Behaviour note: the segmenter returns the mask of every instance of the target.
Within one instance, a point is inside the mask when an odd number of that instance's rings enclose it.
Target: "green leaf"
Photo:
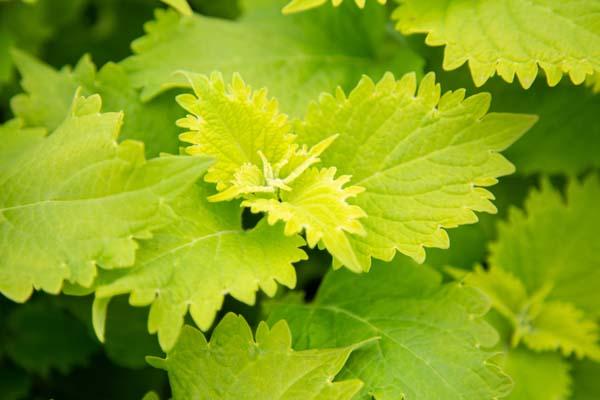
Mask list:
[[[568,74],[575,84],[581,84],[587,76],[600,71],[600,26],[594,16],[600,12],[600,4],[595,0],[495,0],[403,0],[393,16],[397,21],[397,27],[403,34],[428,33],[425,42],[431,46],[446,46],[443,67],[447,70],[453,70],[468,62],[475,84],[480,86],[496,73],[508,82],[512,82],[516,74],[523,88],[529,88],[537,75],[538,67],[544,70],[549,85],[554,87],[561,79],[563,74]]]
[[[593,174],[581,182],[572,179],[566,187],[566,199],[547,181],[543,181],[541,190],[534,190],[526,201],[524,210],[512,209],[507,222],[500,223],[498,240],[490,248],[490,264],[511,273],[522,281],[529,294],[547,290],[546,300],[569,303],[587,313],[589,318],[598,318],[600,308],[600,296],[596,293],[600,283],[600,243],[596,238],[596,230],[600,223],[600,213],[595,212],[600,194],[600,183],[598,177]]]
[[[355,379],[332,382],[335,377],[357,345],[340,348],[293,351],[291,347],[291,334],[284,320],[269,328],[265,322],[260,323],[254,339],[249,326],[243,318],[230,313],[226,315],[213,333],[209,344],[200,331],[188,326],[184,326],[181,338],[165,359],[149,358],[151,365],[168,371],[173,396],[178,399],[255,399],[302,400],[307,399],[350,400],[362,385],[360,381]]]
[[[277,282],[291,288],[295,286],[296,278],[292,263],[306,258],[305,253],[298,248],[305,243],[299,236],[284,237],[281,226],[270,226],[263,222],[250,231],[242,230],[239,203],[209,203],[206,199],[207,189],[203,185],[183,195],[171,204],[177,217],[173,223],[156,232],[151,240],[143,242],[136,255],[136,265],[131,269],[113,272],[100,277],[96,288],[95,325],[99,338],[103,337],[103,321],[110,298],[117,295],[130,293],[130,304],[137,306],[151,305],[148,326],[150,333],[157,333],[161,347],[166,350],[172,348],[178,337],[188,310],[197,325],[204,330],[210,328],[216,313],[221,307],[225,295],[229,294],[246,304],[254,304],[257,290],[262,289],[268,296],[273,296],[277,289]]]
[[[120,138],[140,140],[145,143],[147,156],[154,156],[162,152],[176,153],[179,149],[177,137],[178,131],[173,122],[183,114],[170,96],[161,96],[149,102],[141,102],[138,91],[132,87],[130,80],[120,65],[112,63],[108,63],[98,71],[88,56],[83,56],[73,70],[67,67],[57,71],[23,52],[14,51],[13,56],[22,78],[21,84],[27,93],[15,96],[11,101],[11,107],[14,114],[25,122],[27,126],[43,126],[50,130],[57,128],[68,113],[75,92],[79,86],[83,95],[100,94],[103,100],[103,108],[107,111],[123,111],[125,115]]]
[[[473,211],[497,212],[491,201],[493,195],[482,187],[494,185],[498,177],[512,173],[515,168],[498,152],[505,149],[522,135],[537,120],[534,116],[511,114],[486,114],[490,103],[490,95],[483,93],[465,99],[465,90],[448,92],[442,96],[433,74],[428,74],[417,87],[415,74],[408,74],[398,81],[389,73],[376,85],[366,76],[347,97],[340,89],[334,95],[323,95],[318,103],[311,106],[304,122],[297,126],[299,139],[312,145],[337,132],[339,137],[321,157],[324,164],[336,166],[340,173],[352,176],[353,183],[367,190],[352,202],[363,209],[369,217],[362,220],[367,233],[365,237],[353,236],[351,242],[357,257],[366,271],[369,267],[371,257],[388,260],[393,258],[397,250],[421,262],[425,259],[425,247],[448,248],[449,242],[445,229],[476,222],[478,218]]]
[[[598,334],[598,327],[596,321],[592,319],[587,319],[584,313],[576,308],[572,304],[554,301],[546,303],[532,321],[533,329],[522,336],[526,345],[533,350],[540,351],[554,350],[560,348],[564,356],[568,356],[573,353],[579,357],[588,356],[600,361],[600,347],[597,343],[600,338]]]
[[[325,0],[291,0],[283,9],[283,14],[289,14],[299,12],[318,7],[328,2]],[[367,0],[354,0],[356,4],[359,8],[364,8]],[[343,0],[331,0],[332,4],[336,7],[342,4]],[[376,0],[381,4],[386,4],[386,0]]]
[[[0,154],[11,154],[9,162],[0,172],[0,292],[16,301],[25,301],[35,289],[55,293],[60,292],[64,280],[86,287],[92,284],[97,273],[97,264],[106,269],[127,267],[133,264],[138,239],[148,238],[152,231],[165,224],[171,214],[167,201],[189,187],[207,168],[209,161],[201,157],[162,157],[148,161],[144,160],[142,144],[134,141],[116,142],[123,116],[119,113],[100,113],[101,101],[98,95],[86,98],[76,97],[72,110],[65,120],[51,135],[44,137],[34,133],[32,143],[19,137],[23,131],[15,130],[12,123],[8,129],[1,129]],[[26,137],[31,137],[31,131],[24,131]]]
[[[341,263],[356,272],[362,272],[362,267],[359,260],[355,256],[348,237],[346,233],[362,235],[365,231],[358,219],[366,217],[365,213],[359,207],[347,204],[347,200],[362,192],[362,188],[354,186],[348,187],[343,187],[349,180],[349,176],[335,177],[336,168],[322,169],[311,168],[291,184],[291,190],[280,192],[280,201],[276,199],[257,198],[243,201],[242,205],[248,207],[255,213],[264,212],[268,214],[268,224],[274,224],[278,221],[285,221],[285,235],[291,235],[305,231],[309,247],[313,247],[321,241],[330,253]]]
[[[514,382],[514,388],[506,400],[565,400],[569,398],[571,382],[571,378],[569,374],[569,364],[557,353],[536,353],[526,349],[520,348],[512,349],[503,357],[502,364],[505,371],[510,375]]]
[[[205,176],[205,181],[215,183],[220,193],[209,197],[209,201],[221,201],[241,197],[245,199],[241,206],[250,207],[253,213],[268,212],[270,225],[282,220],[286,222],[285,234],[292,235],[306,231],[308,246],[313,247],[321,241],[334,256],[354,271],[362,271],[360,263],[355,257],[346,233],[364,234],[364,230],[358,219],[365,216],[361,208],[347,204],[347,198],[355,196],[363,190],[357,187],[343,187],[350,179],[346,176],[335,178],[335,168],[319,170],[310,166],[320,161],[319,157],[335,139],[336,134],[324,139],[309,149],[305,146],[299,146],[286,115],[279,113],[277,101],[267,98],[266,88],[253,92],[238,74],[234,74],[231,84],[226,85],[220,73],[215,73],[209,78],[201,75],[189,77],[196,96],[187,94],[178,96],[177,100],[190,114],[185,118],[178,121],[178,125],[190,130],[180,136],[182,140],[194,144],[186,149],[187,153],[211,156],[217,160]]]
[[[600,396],[600,382],[597,377],[600,376],[600,363],[588,360],[574,361],[572,366],[573,388],[573,394],[571,398],[573,400],[597,400]]]
[[[142,98],[146,100],[171,87],[188,86],[185,77],[173,74],[179,70],[208,74],[216,70],[228,76],[237,71],[254,87],[266,87],[281,102],[282,110],[291,115],[302,115],[309,101],[324,91],[331,90],[338,84],[348,88],[364,73],[379,77],[386,69],[399,73],[421,70],[422,60],[404,45],[392,39],[386,29],[387,12],[381,7],[366,7],[363,13],[354,7],[344,7],[339,11],[324,8],[287,18],[280,14],[281,1],[273,1],[255,10],[251,1],[245,8],[249,10],[241,21],[236,22],[207,18],[197,15],[183,17],[174,12],[157,11],[157,20],[146,25],[147,35],[132,44],[135,55],[122,62],[136,88],[143,88]]]
[[[272,165],[280,164],[289,157],[289,150],[296,138],[291,132],[291,127],[286,115],[279,113],[277,100],[268,98],[266,89],[255,91],[245,84],[239,74],[234,75],[231,84],[226,85],[220,73],[214,73],[209,77],[201,75],[188,77],[196,95],[184,94],[177,97],[178,103],[191,114],[177,122],[179,126],[190,130],[180,135],[181,140],[193,144],[185,149],[190,155],[203,154],[215,158],[215,164],[210,167],[205,177],[206,182],[216,183],[219,191],[236,185],[236,173],[250,164],[261,175],[265,158]],[[256,186],[262,184],[266,177],[258,176]],[[241,183],[247,183],[249,179],[243,179]]]
[[[57,370],[63,374],[67,374],[73,367],[87,365],[93,353],[99,349],[98,344],[81,322],[61,309],[47,302],[35,301],[18,307],[6,318],[6,336],[4,343],[8,356],[18,365],[28,371],[47,377],[51,370]]]
[[[568,356],[573,353],[578,357],[587,356],[600,359],[600,348],[597,344],[599,338],[598,333],[598,327],[595,320],[588,318],[586,314],[569,303],[557,301],[546,301],[548,290],[544,288],[534,293],[528,293],[523,283],[511,273],[494,266],[486,271],[478,266],[472,274],[467,275],[464,279],[466,283],[480,289],[491,299],[493,307],[511,323],[513,331],[511,341],[513,347],[518,345],[522,341],[531,349],[536,351],[561,350],[564,356]]]
[[[398,258],[392,264],[376,264],[368,275],[359,275],[343,270],[329,273],[321,285],[313,303],[306,305],[285,304],[274,308],[269,321],[286,318],[295,337],[295,348],[344,346],[373,337],[380,337],[379,341],[354,351],[339,377],[360,379],[366,384],[358,399],[374,398],[381,400],[406,398],[455,399],[488,399],[505,396],[511,389],[510,379],[488,360],[494,354],[484,349],[494,345],[498,338],[496,332],[480,317],[487,312],[489,305],[480,291],[457,284],[441,284],[441,276],[432,269],[417,265],[405,258]]]

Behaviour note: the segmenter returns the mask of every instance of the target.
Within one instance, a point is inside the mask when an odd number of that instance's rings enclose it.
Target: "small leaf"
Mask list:
[[[291,334],[285,321],[278,322],[270,328],[263,321],[259,325],[254,339],[249,326],[243,317],[228,313],[214,330],[209,344],[200,331],[188,326],[184,326],[181,338],[165,359],[149,358],[149,363],[168,372],[174,399],[219,399],[224,400],[251,399],[296,400],[313,399],[350,400],[363,384],[355,379],[332,382],[335,377],[357,345],[332,349],[314,349],[294,352],[291,347]]]
[[[320,240],[333,256],[349,268],[357,272],[361,272],[362,268],[353,251],[346,233],[359,235],[364,234],[364,229],[358,219],[367,216],[359,207],[348,204],[347,200],[359,194],[363,189],[355,186],[343,187],[349,180],[349,176],[335,177],[336,168],[322,169],[311,168],[291,184],[290,191],[281,191],[280,200],[259,198],[245,200],[242,205],[248,207],[255,213],[264,212],[268,214],[268,223],[273,224],[280,220],[285,221],[285,235],[292,235],[305,231],[308,245],[313,248]]]

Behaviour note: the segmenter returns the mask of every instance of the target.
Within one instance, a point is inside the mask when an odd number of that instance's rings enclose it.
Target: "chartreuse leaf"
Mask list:
[[[291,346],[291,333],[285,321],[278,322],[270,328],[265,322],[260,322],[254,339],[251,329],[243,317],[228,313],[215,329],[209,344],[201,332],[189,326],[184,326],[180,340],[172,350],[168,352],[166,359],[148,358],[149,363],[168,372],[174,399],[210,399],[235,400],[239,399],[300,400],[309,399],[332,400],[349,400],[360,390],[362,383],[356,379],[332,382],[352,352],[358,345],[337,348],[294,351]]]
[[[350,177],[346,176],[335,178],[335,168],[319,170],[313,167],[292,183],[291,191],[282,191],[280,195],[281,201],[275,199],[258,198],[245,200],[241,205],[249,207],[254,213],[263,212],[268,213],[268,221],[271,225],[280,220],[285,221],[285,233],[291,235],[305,230],[308,244],[312,248],[320,241],[340,261],[349,268],[357,272],[361,272],[360,262],[355,258],[348,238],[345,232],[360,235],[364,233],[364,229],[358,219],[367,216],[359,207],[347,204],[346,200],[362,192],[362,188],[354,186],[344,188],[343,185],[349,181]]]
[[[335,168],[324,169],[308,168],[320,161],[320,156],[335,139],[335,135],[325,138],[310,148],[298,145],[287,116],[279,112],[277,101],[268,98],[265,89],[253,92],[236,73],[230,85],[225,84],[221,75],[215,72],[210,78],[200,75],[189,77],[196,96],[188,94],[178,96],[177,100],[190,114],[185,118],[178,121],[178,125],[190,130],[180,136],[182,140],[194,144],[186,149],[187,153],[212,156],[216,161],[205,176],[206,181],[215,183],[220,193],[209,197],[209,201],[222,201],[240,197],[245,199],[241,206],[250,207],[253,213],[267,212],[270,225],[282,220],[286,222],[285,233],[290,236],[305,230],[309,246],[313,247],[321,241],[334,256],[344,264],[355,271],[362,271],[359,260],[355,257],[346,233],[363,234],[364,230],[358,219],[366,216],[359,207],[347,204],[347,199],[355,196],[363,190],[358,187],[343,187],[349,180],[349,176],[335,177]]]
[[[64,374],[68,373],[73,367],[87,365],[93,353],[99,349],[98,343],[89,333],[87,327],[77,319],[58,307],[42,301],[35,301],[15,308],[5,321],[4,344],[7,353],[14,363],[28,371],[47,377],[52,369]]]
[[[596,228],[600,223],[600,213],[595,212],[600,194],[600,183],[597,175],[593,174],[581,182],[572,179],[566,187],[566,199],[547,181],[543,181],[541,189],[532,191],[525,203],[524,210],[511,209],[508,220],[499,225],[497,241],[491,245],[490,264],[494,268],[501,268],[511,273],[522,282],[528,293],[548,292],[545,296],[546,301],[555,301],[570,304],[586,313],[588,319],[595,319],[599,316],[600,306],[600,296],[596,293],[600,283],[600,242],[595,240]]]
[[[567,400],[571,391],[571,378],[569,374],[569,363],[557,353],[537,353],[520,347],[512,350],[502,356],[500,363],[503,369],[512,379],[515,386],[506,400]]]
[[[573,353],[579,357],[587,356],[600,359],[600,348],[597,343],[599,338],[597,324],[580,310],[569,303],[558,301],[545,301],[550,289],[544,288],[535,293],[528,293],[522,282],[512,274],[495,266],[486,271],[478,266],[472,274],[465,276],[465,282],[482,290],[491,299],[493,307],[510,322],[512,329],[511,345],[516,346],[522,341],[528,347],[536,351],[555,350],[560,349],[564,355],[568,356]]]
[[[58,294],[65,280],[86,287],[91,285],[96,275],[97,264],[106,269],[127,267],[133,264],[137,244],[136,239],[149,237],[152,231],[165,224],[171,213],[167,201],[191,185],[207,168],[210,160],[200,157],[165,157],[145,161],[142,143],[132,141],[116,142],[123,116],[119,113],[100,113],[101,101],[98,95],[85,98],[77,96],[69,114],[61,125],[49,136],[41,137],[38,132],[15,130],[13,124],[1,129],[0,152],[10,154],[8,162],[1,162],[0,182],[0,293],[16,301],[25,301],[35,289]]]
[[[142,99],[147,100],[169,88],[189,85],[185,77],[173,73],[179,70],[208,74],[215,70],[221,71],[227,78],[237,71],[254,87],[266,87],[281,103],[282,108],[286,113],[296,116],[302,115],[309,100],[317,97],[322,91],[333,90],[337,84],[348,88],[364,73],[379,77],[386,69],[400,73],[422,70],[423,60],[403,44],[393,39],[386,30],[387,14],[382,7],[365,7],[364,12],[350,5],[339,10],[323,8],[289,17],[283,16],[280,11],[286,0],[267,1],[256,10],[254,1],[247,1],[244,8],[248,10],[240,21],[233,22],[205,17],[195,14],[186,18],[173,11],[157,11],[156,20],[146,25],[147,35],[133,42],[134,55],[122,63],[136,88],[142,88]]]
[[[291,0],[283,9],[283,14],[289,14],[304,11],[313,8],[318,7],[328,2],[328,0]],[[366,0],[354,0],[357,6],[361,8],[365,8]],[[331,0],[332,4],[336,7],[342,4],[343,0]],[[385,4],[387,0],[376,0],[381,4]]]
[[[292,263],[306,258],[305,253],[298,248],[305,243],[299,236],[284,236],[280,226],[270,226],[263,222],[249,232],[242,230],[239,203],[210,203],[206,200],[207,188],[201,186],[175,200],[171,205],[178,218],[172,224],[156,232],[153,238],[142,243],[136,255],[136,262],[133,268],[101,276],[96,287],[95,327],[99,337],[103,337],[103,323],[108,302],[112,296],[129,293],[131,304],[137,306],[151,305],[148,326],[151,333],[158,333],[160,345],[165,350],[171,349],[177,340],[188,310],[197,325],[204,330],[209,329],[220,306],[226,293],[247,304],[254,304],[257,290],[262,289],[269,297],[275,294],[278,282],[290,288],[295,286],[296,278]]]
[[[83,56],[72,70],[67,67],[57,71],[23,52],[13,51],[14,61],[22,77],[21,85],[27,92],[11,98],[11,108],[14,114],[25,122],[27,126],[42,126],[51,131],[58,127],[67,114],[75,92],[79,86],[83,95],[99,93],[103,100],[103,110],[108,111],[123,111],[126,116],[121,131],[120,139],[131,139],[140,140],[145,143],[147,155],[154,156],[162,152],[177,153],[179,144],[177,138],[178,130],[173,122],[183,114],[171,96],[161,96],[149,102],[144,103],[140,100],[138,91],[132,87],[130,80],[122,67],[118,64],[108,63],[98,71],[89,56]]]
[[[425,247],[448,247],[448,237],[444,229],[478,221],[474,211],[495,212],[491,193],[482,187],[494,185],[498,177],[512,173],[515,168],[499,153],[516,140],[537,120],[534,116],[511,114],[486,114],[490,103],[490,94],[482,93],[465,99],[465,91],[448,92],[442,96],[433,74],[426,75],[417,89],[416,75],[408,74],[398,81],[389,73],[377,85],[365,76],[347,97],[340,89],[334,95],[323,95],[318,103],[311,106],[305,119],[296,129],[301,141],[314,144],[333,134],[340,136],[321,157],[324,164],[335,166],[341,174],[351,175],[354,184],[366,188],[365,192],[351,202],[360,207],[369,215],[361,220],[366,230],[366,236],[353,235],[350,239],[356,257],[366,271],[369,267],[371,257],[388,260],[393,258],[397,250],[421,262],[425,259]]]
[[[341,379],[358,378],[366,384],[358,398],[383,400],[392,399],[486,399],[499,398],[507,394],[511,387],[510,379],[488,360],[494,354],[484,349],[494,345],[498,338],[496,332],[480,317],[488,311],[489,303],[480,291],[457,284],[441,284],[441,276],[430,268],[416,265],[407,258],[398,258],[391,264],[378,263],[367,275],[357,275],[343,270],[328,273],[321,285],[314,301],[308,305],[284,304],[274,307],[268,320],[286,319],[293,333],[296,348],[344,346],[374,337],[381,337],[377,342],[356,350],[340,374]]]
[[[561,79],[563,74],[568,74],[575,84],[580,84],[590,75],[600,71],[600,26],[594,16],[600,12],[600,4],[595,0],[495,0],[404,0],[392,16],[397,22],[397,28],[404,34],[427,33],[426,43],[431,46],[446,46],[443,67],[447,70],[455,69],[468,62],[475,84],[479,86],[496,73],[508,82],[512,82],[516,75],[524,88],[528,88],[535,79],[539,67],[544,70],[549,85],[554,87]]]

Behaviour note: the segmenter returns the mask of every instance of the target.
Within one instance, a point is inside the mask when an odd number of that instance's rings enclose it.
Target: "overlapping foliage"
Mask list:
[[[131,0],[11,1],[0,3],[0,100],[4,122],[0,126],[0,291],[7,299],[0,299],[0,398],[32,398],[319,399],[594,399],[600,396],[596,376],[599,370],[600,250],[594,231],[600,223],[599,134],[596,114],[600,71],[600,5],[594,0],[551,1],[377,0],[248,0],[240,1]],[[108,384],[97,387],[99,370]]]

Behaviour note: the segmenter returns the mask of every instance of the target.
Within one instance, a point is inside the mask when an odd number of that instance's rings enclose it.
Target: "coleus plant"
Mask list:
[[[30,382],[21,370],[48,380],[52,370],[65,374],[86,362],[100,348],[84,328],[92,327],[113,363],[139,368],[141,355],[167,354],[147,358],[150,365],[167,371],[173,398],[192,399],[404,399],[593,399],[599,394],[593,378],[598,371],[598,247],[593,235],[600,184],[593,169],[598,167],[597,85],[600,72],[600,5],[595,1],[401,1],[389,14],[384,1],[325,1],[244,1],[242,16],[235,22],[197,15],[186,1],[170,0],[145,27],[146,35],[132,43],[134,55],[97,69],[87,54],[73,67],[56,70],[18,49],[8,50],[25,90],[9,102],[14,119],[0,125],[0,293],[16,302],[27,302],[36,290],[60,297],[36,297],[24,306],[7,306],[6,329],[0,329],[0,359],[17,368],[0,372],[0,382],[25,382],[5,390],[14,398],[25,396]],[[476,225],[479,213],[497,213],[490,188],[516,168],[500,153],[508,149],[527,173],[586,175],[552,183],[544,177],[539,190],[524,178],[524,192],[530,192],[523,210],[511,209],[507,222]],[[561,141],[580,133],[546,121],[568,121],[570,107],[581,114],[587,142],[567,157]],[[443,72],[433,55],[404,34],[427,33],[426,45],[445,45],[442,68],[453,71],[467,61],[473,81]],[[497,73],[504,81],[485,85],[505,104],[518,104],[517,113],[495,112],[490,93],[465,94],[470,85],[480,86]],[[149,307],[148,316],[120,317],[129,312],[117,297],[127,295],[130,306]],[[312,264],[321,283],[314,299],[304,296]],[[463,262],[449,266],[442,255],[428,261],[426,248],[437,248]],[[149,343],[140,324],[159,337],[138,352],[133,343]],[[228,296],[247,306],[241,316],[231,312]],[[471,228],[480,242],[460,240]],[[72,348],[55,333],[63,325]],[[502,89],[517,76],[522,88]],[[480,256],[467,261],[466,245]],[[42,358],[35,346],[53,347]],[[539,145],[549,134],[556,145]],[[533,83],[541,70],[547,81]],[[40,339],[35,330],[54,332]],[[501,199],[501,207],[520,202]],[[439,72],[422,74],[424,65]],[[563,74],[571,78],[557,88]],[[448,236],[456,227],[457,241]],[[390,33],[390,20],[399,32]]]

